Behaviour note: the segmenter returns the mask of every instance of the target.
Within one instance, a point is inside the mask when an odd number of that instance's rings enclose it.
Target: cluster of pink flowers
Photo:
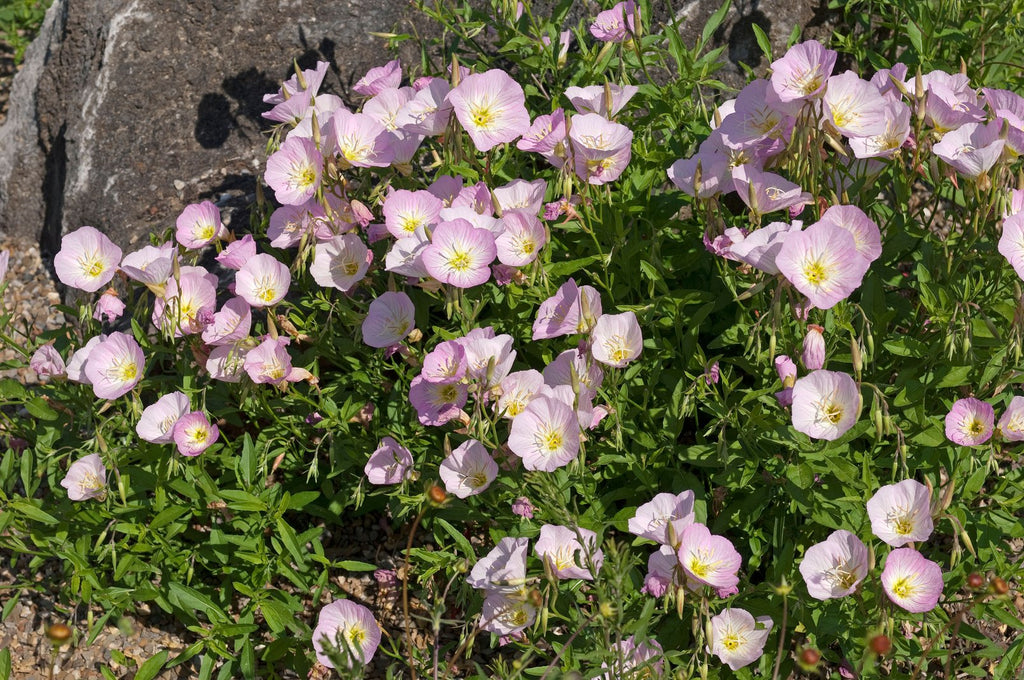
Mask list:
[[[136,427],[136,431],[140,438],[151,443],[162,444],[175,443],[180,454],[192,457],[200,454],[216,442],[219,438],[219,430],[202,411],[192,411],[188,396],[178,390],[163,396],[144,410]]]
[[[796,430],[816,439],[836,440],[852,428],[857,421],[862,405],[860,390],[853,378],[845,373],[823,369],[826,357],[826,347],[822,327],[810,323],[804,340],[801,361],[810,372],[799,379],[797,365],[788,355],[781,355],[775,358],[775,367],[784,388],[775,394],[781,406],[791,406],[792,425]]]
[[[996,426],[994,419],[994,408],[988,403],[972,397],[959,399],[954,402],[945,418],[945,433],[948,440],[963,446],[976,446],[986,443],[997,430],[1003,440],[1013,442],[1024,441],[1024,397],[1013,396]]]
[[[932,610],[937,604],[943,589],[942,572],[939,565],[927,559],[912,547],[904,547],[907,543],[926,541],[933,531],[929,489],[920,483],[910,479],[878,489],[866,505],[874,535],[894,548],[888,555],[880,578],[884,591],[893,603],[912,613],[922,613]],[[857,536],[845,530],[836,530],[824,541],[808,548],[799,568],[810,595],[819,600],[844,597],[856,591],[870,571],[869,549]]]

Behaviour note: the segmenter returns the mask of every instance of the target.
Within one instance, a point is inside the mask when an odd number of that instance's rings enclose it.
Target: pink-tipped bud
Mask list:
[[[803,343],[803,349],[801,357],[801,361],[807,370],[817,370],[823,368],[825,361],[825,341],[823,335],[823,327],[813,324],[809,324]]]

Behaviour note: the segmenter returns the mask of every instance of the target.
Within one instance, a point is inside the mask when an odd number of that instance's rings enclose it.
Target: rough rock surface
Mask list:
[[[39,240],[44,258],[57,250],[61,234],[87,224],[99,227],[125,247],[148,232],[169,227],[184,204],[207,198],[225,204],[233,197],[240,202],[252,191],[263,145],[262,94],[274,90],[289,73],[293,59],[308,68],[321,58],[333,63],[326,84],[341,94],[370,67],[387,60],[386,42],[367,31],[410,30],[414,10],[405,2],[350,0],[328,3],[293,0],[56,0],[49,10],[40,35],[27,54],[25,67],[14,84],[8,121],[0,131],[0,231]],[[410,53],[403,62],[412,63],[417,55]]]

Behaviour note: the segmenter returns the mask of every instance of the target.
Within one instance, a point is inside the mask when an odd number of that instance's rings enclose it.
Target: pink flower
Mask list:
[[[825,342],[823,335],[824,328],[814,324],[808,324],[807,331],[803,343],[803,351],[801,357],[801,361],[806,369],[811,371],[820,369],[824,366],[826,349]]]
[[[574,279],[568,279],[558,290],[555,295],[543,302],[538,310],[537,317],[533,325],[533,340],[554,338],[564,335],[589,332],[602,314],[600,294],[591,286],[578,287]]]
[[[372,347],[383,348],[398,344],[415,329],[415,308],[409,296],[403,292],[384,292],[370,304],[367,316],[362,323],[363,342]]]
[[[410,237],[421,227],[430,227],[437,224],[443,205],[442,201],[428,191],[419,191],[397,190],[388,194],[383,203],[383,213],[388,231],[398,239]]]
[[[827,49],[817,41],[811,40],[792,46],[784,56],[771,64],[771,85],[781,101],[789,101],[818,98],[823,92],[827,81],[835,67],[837,52]]]
[[[998,252],[1003,255],[1020,278],[1024,280],[1024,212],[1017,212],[1006,217],[1003,222],[1001,235],[997,245]]]
[[[528,545],[528,538],[505,537],[484,557],[478,560],[465,581],[473,588],[491,591],[516,592],[526,582],[526,569]]]
[[[546,397],[537,397],[528,404],[525,410],[513,420],[510,430],[508,445],[512,452],[523,459],[524,466],[529,470],[551,471],[564,466],[577,456],[580,443],[580,432],[576,414],[572,408],[557,400]]]
[[[212,346],[216,346],[232,344],[246,338],[250,332],[252,319],[251,308],[245,300],[239,297],[234,297],[227,301],[220,310],[214,314],[210,323],[202,332],[202,338],[205,343]]]
[[[624,2],[620,2],[610,9],[599,13],[589,28],[591,34],[598,40],[605,42],[620,43],[631,39],[636,33],[636,22],[639,18],[639,10],[634,0],[625,0]]]
[[[596,533],[587,529],[545,524],[541,528],[539,537],[535,545],[535,552],[538,558],[547,564],[554,575],[560,579],[578,579],[593,580],[591,567],[597,572],[603,564],[603,551],[598,548]]]
[[[755,214],[762,215],[796,205],[810,202],[809,194],[802,192],[801,187],[776,174],[762,171],[751,164],[745,164],[732,168],[733,185],[738,195]]]
[[[449,83],[443,78],[431,78],[428,84],[418,90],[410,101],[406,103],[398,113],[395,119],[396,125],[404,131],[420,135],[437,136],[443,134],[448,124],[452,111],[452,107],[447,98],[451,88]]]
[[[379,446],[370,456],[364,468],[364,472],[369,482],[376,485],[387,485],[401,483],[406,477],[409,469],[413,464],[413,459],[408,449],[389,436],[385,436],[381,441]]]
[[[205,364],[206,369],[212,379],[226,382],[239,383],[245,374],[244,362],[249,351],[255,347],[255,342],[250,337],[231,344],[217,346],[213,348]]]
[[[793,387],[792,398],[792,422],[795,429],[813,438],[832,441],[842,436],[856,423],[861,407],[860,391],[852,377],[845,373],[823,370],[816,370],[796,381]]]
[[[824,542],[818,543],[808,548],[800,564],[799,569],[811,596],[820,600],[843,597],[853,593],[866,576],[869,569],[869,553],[864,543],[852,533],[844,530],[836,530]]]
[[[1024,441],[1024,397],[1014,395],[999,421],[998,427],[1004,441]]]
[[[856,158],[870,158],[879,157],[890,158],[896,154],[910,138],[911,132],[911,108],[901,101],[889,99],[884,104],[882,111],[883,127],[881,132],[871,136],[850,138],[849,143]]]
[[[566,138],[566,122],[564,110],[559,108],[549,115],[541,115],[536,118],[517,143],[517,148],[523,151],[539,153],[554,167],[560,168],[564,165],[567,155],[564,142]]]
[[[497,253],[493,234],[488,230],[475,228],[468,221],[461,219],[440,223],[433,232],[431,243],[423,252],[423,263],[430,275],[439,281],[460,288],[469,288],[486,282],[490,277],[489,265],[494,259]]]
[[[823,98],[822,111],[823,115],[839,132],[848,137],[870,137],[881,134],[885,131],[885,109],[887,101],[871,83],[862,79],[852,71],[847,71],[843,74],[828,78],[827,89]]]
[[[536,215],[523,210],[514,209],[504,212],[503,219],[505,229],[501,235],[496,238],[495,243],[497,256],[500,262],[508,266],[521,267],[537,259],[540,249],[547,243],[547,235],[544,226]]]
[[[315,247],[314,261],[308,270],[316,282],[323,287],[332,287],[344,292],[351,290],[365,275],[369,265],[368,248],[358,235],[352,234],[346,234],[333,237],[330,241],[318,243]]]
[[[455,340],[441,342],[424,357],[421,375],[425,380],[434,383],[442,383],[446,384],[459,382],[466,376],[467,364],[465,350],[462,344]]]
[[[113,332],[92,350],[85,365],[84,371],[92,386],[96,397],[103,399],[115,399],[132,390],[142,380],[145,358],[142,349],[133,337],[120,332]]]
[[[1002,155],[1006,142],[1005,138],[1001,137],[1001,129],[1004,124],[1002,120],[995,120],[986,125],[978,123],[967,123],[945,134],[941,140],[932,147],[933,153],[967,177],[977,177],[992,168]]]
[[[125,256],[121,264],[121,270],[130,278],[145,284],[164,284],[172,274],[173,263],[177,258],[177,249],[173,242],[167,242],[159,246],[146,246]]]
[[[61,250],[54,256],[54,269],[60,281],[67,286],[89,292],[95,292],[109,283],[115,273],[123,252],[106,236],[91,226],[85,226],[62,237]]]
[[[753,663],[762,656],[764,647],[773,624],[771,618],[764,616],[756,619],[744,609],[728,608],[710,619],[711,630],[710,643],[711,652],[734,671]]]
[[[926,541],[934,529],[930,506],[930,495],[926,486],[912,479],[908,479],[898,483],[881,487],[868,501],[866,506],[874,534],[884,542],[894,547],[900,547],[910,542]]]
[[[659,657],[664,653],[661,645],[653,639],[637,644],[635,637],[631,636],[613,645],[611,650],[616,656],[616,660],[610,665],[606,662],[602,662],[602,669],[609,669],[606,673],[599,677],[603,680],[619,680],[625,678],[637,679],[647,677],[662,677],[663,669],[663,663]]]
[[[105,319],[108,322],[113,322],[121,317],[125,309],[125,304],[117,295],[113,289],[108,289],[97,301],[93,316],[94,319],[99,320]]]
[[[247,352],[243,364],[244,370],[255,384],[272,384],[279,385],[289,380],[293,370],[290,355],[286,349],[289,339],[285,337],[274,338],[267,335],[261,343]]]
[[[796,365],[791,358],[785,355],[780,355],[773,361],[780,380],[784,386],[790,387],[794,384],[797,377],[797,369]]]
[[[421,227],[410,237],[397,239],[385,257],[385,270],[413,278],[427,278],[429,274],[423,262],[423,253],[430,244],[425,229]]]
[[[253,307],[260,308],[273,306],[280,302],[287,293],[291,283],[291,277],[288,266],[279,261],[270,254],[261,253],[248,260],[235,275],[235,292]]]
[[[648,561],[648,570],[641,592],[656,598],[660,598],[668,592],[670,587],[674,589],[682,587],[684,583],[679,579],[683,578],[682,570],[676,550],[672,546],[662,545],[658,550],[650,555]]]
[[[857,252],[870,263],[876,260],[882,254],[881,235],[878,225],[872,220],[858,207],[851,205],[833,205],[825,211],[818,223],[826,223],[840,227],[847,231],[854,237],[854,241]]]
[[[39,347],[31,357],[29,366],[40,378],[45,377],[64,377],[67,373],[67,367],[62,357],[52,344],[46,344]]]
[[[180,391],[175,391],[160,397],[156,402],[145,408],[136,427],[136,431],[140,438],[148,442],[159,444],[167,444],[173,441],[173,429],[178,420],[189,411],[190,406],[188,397]]]
[[[92,384],[85,370],[89,358],[96,347],[108,337],[104,333],[92,338],[81,348],[73,352],[67,363],[67,376],[70,381],[85,384]]]
[[[735,101],[733,112],[726,116],[716,131],[716,137],[720,138],[723,145],[734,151],[749,149],[759,146],[763,143],[788,137],[794,123],[794,116],[798,114],[800,109],[800,102],[790,103],[782,101],[766,80],[753,80],[739,93]]]
[[[608,366],[623,368],[638,357],[642,350],[643,340],[640,328],[634,312],[629,311],[621,314],[603,314],[598,319],[591,333],[591,351],[594,359]]]
[[[76,461],[70,465],[67,473],[59,484],[68,491],[68,498],[73,501],[81,501],[96,498],[102,501],[106,496],[107,488],[106,481],[107,471],[100,456],[96,454],[90,454]]]
[[[461,343],[466,353],[468,379],[477,382],[481,388],[488,391],[498,386],[510,372],[517,353],[512,349],[513,339],[508,334],[495,335],[491,327],[475,329],[457,341]]]
[[[531,603],[526,587],[521,587],[515,591],[490,591],[484,601],[481,613],[481,628],[501,636],[511,636],[523,631],[535,622],[538,610]]]
[[[313,230],[315,225],[326,219],[326,215],[322,208],[315,200],[311,200],[297,205],[285,205],[274,210],[270,217],[267,233],[271,246],[278,248],[290,248],[298,246],[304,235]]]
[[[205,201],[187,206],[178,217],[176,223],[176,240],[187,249],[200,249],[226,236],[227,232],[221,221],[220,212],[216,205],[210,201]]]
[[[422,376],[418,376],[411,381],[409,395],[409,401],[416,410],[419,422],[425,425],[440,426],[458,417],[461,410],[468,400],[468,386],[464,383],[438,383],[430,382]]]
[[[945,418],[945,432],[947,439],[963,446],[975,446],[983,444],[988,441],[992,434],[994,419],[994,408],[989,404],[974,398],[957,399],[950,409]]]
[[[505,418],[512,420],[525,410],[532,399],[540,393],[544,383],[544,378],[542,374],[535,370],[512,372],[502,380],[500,385],[501,395],[496,404],[496,411]]]
[[[180,454],[189,457],[198,456],[216,442],[219,437],[219,430],[216,424],[211,424],[206,415],[200,411],[194,411],[181,416],[175,424],[172,431],[174,440]]]
[[[451,104],[459,122],[470,136],[478,151],[485,152],[500,144],[510,142],[521,136],[530,126],[530,118],[525,106],[525,97],[522,87],[501,69],[493,69],[481,74],[472,74],[463,79],[448,95],[447,99]]]
[[[588,354],[582,353],[576,349],[564,351],[543,370],[544,383],[551,387],[567,386],[582,397],[592,398],[596,396],[597,392],[603,381],[604,374],[602,369]]]
[[[352,113],[345,109],[337,109],[329,120],[325,137],[326,148],[332,148],[340,155],[339,163],[343,170],[352,167],[386,167],[392,163],[395,155],[394,146],[396,139],[379,121],[364,113]]]
[[[336,668],[327,653],[328,648],[337,652],[334,656],[345,660],[347,668],[366,666],[372,659],[381,641],[381,630],[370,609],[349,600],[335,600],[321,609],[312,636],[313,646],[318,662],[330,668]]]
[[[439,474],[447,491],[460,498],[464,498],[484,492],[498,475],[498,467],[482,443],[474,439],[470,439],[459,446],[440,464]]]
[[[935,608],[943,590],[942,570],[938,564],[925,558],[918,552],[910,548],[899,548],[888,554],[881,577],[883,588],[890,600],[902,608],[912,613],[925,613]]]
[[[255,256],[257,251],[255,240],[251,234],[247,234],[242,238],[231,243],[219,254],[215,258],[222,266],[236,271],[240,269],[247,260]]]
[[[505,185],[494,188],[492,192],[495,200],[502,211],[519,210],[536,217],[542,209],[544,197],[547,189],[547,183],[543,178],[532,181],[517,179]]]
[[[695,522],[694,503],[694,491],[687,490],[675,495],[668,493],[659,493],[650,501],[638,507],[634,516],[628,520],[628,529],[630,533],[667,545],[677,544],[683,530]]]
[[[813,306],[822,309],[828,309],[847,297],[859,287],[870,265],[869,261],[858,253],[854,236],[845,229],[828,222],[818,222],[802,232],[791,234],[785,241],[775,261],[780,271],[799,291],[805,295]]]
[[[706,198],[722,193],[724,186],[726,194],[734,190],[729,159],[725,154],[717,152],[706,152],[702,150],[692,157],[678,160],[668,169],[667,174],[671,182],[680,190],[693,197]]]
[[[534,507],[528,498],[522,496],[515,499],[512,503],[512,513],[526,519],[533,519]]]
[[[167,280],[163,295],[155,301],[152,317],[153,323],[163,331],[176,337],[202,332],[213,316],[216,306],[216,296],[217,278],[205,270],[191,267],[181,269],[178,279],[171,278]]]
[[[374,96],[389,88],[398,88],[401,82],[402,72],[400,60],[396,59],[382,66],[372,68],[354,84],[352,89],[357,93],[366,96]]]
[[[608,119],[613,118],[630,100],[640,89],[636,86],[629,85],[623,86],[609,83],[605,86],[569,87],[565,90],[565,95],[573,105],[577,112],[582,114],[594,113]]]
[[[754,230],[747,235],[738,229],[734,228],[727,229],[725,235],[731,242],[728,249],[731,258],[748,264],[766,273],[773,275],[780,273],[776,263],[776,259],[786,239],[792,234],[799,233],[803,222],[796,221],[792,223],[780,222],[774,222]]]
[[[571,141],[575,172],[580,179],[586,180],[589,184],[600,185],[617,180],[631,159],[631,146],[633,134],[629,128],[618,123],[611,122],[597,114],[582,114],[573,117],[568,135]]]
[[[323,157],[312,140],[296,137],[291,137],[286,140],[277,151],[268,158],[266,167],[265,180],[274,191],[276,199],[281,203],[287,205],[301,205],[312,198],[320,184],[323,165]]]
[[[739,581],[738,572],[742,562],[741,557],[728,539],[722,536],[712,535],[704,524],[694,523],[685,527],[681,533],[677,553],[681,565],[686,576],[696,583],[710,586],[717,589],[734,587]]]
[[[273,105],[279,104],[286,101],[296,94],[301,92],[308,91],[315,94],[319,89],[325,77],[330,64],[325,61],[318,61],[315,69],[303,69],[301,83],[298,74],[293,74],[275,94],[266,94],[262,97],[264,102]]]

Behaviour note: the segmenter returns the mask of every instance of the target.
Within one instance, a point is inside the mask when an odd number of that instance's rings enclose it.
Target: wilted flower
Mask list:
[[[193,411],[180,417],[175,424],[172,431],[174,440],[180,454],[191,457],[198,456],[216,442],[219,437],[219,430],[216,424],[212,424],[204,413],[200,411]]]
[[[250,258],[235,275],[235,292],[253,307],[259,308],[273,306],[280,302],[287,293],[291,282],[289,267],[269,254],[263,253]]]
[[[415,308],[407,293],[390,291],[382,294],[370,304],[367,316],[362,323],[362,333],[364,342],[371,347],[383,348],[398,344],[415,329]]]
[[[543,302],[538,309],[537,317],[533,325],[533,340],[548,339],[565,335],[588,332],[602,314],[601,298],[598,292],[591,286],[578,286],[574,279],[568,279],[557,291],[554,295]]]
[[[947,439],[963,446],[974,446],[983,444],[988,441],[992,434],[994,422],[994,409],[990,404],[974,398],[966,398],[955,401],[945,418],[945,432]]]
[[[312,198],[320,184],[323,165],[323,157],[312,140],[296,137],[290,137],[282,143],[281,147],[266,160],[265,182],[275,191],[275,198],[281,203],[287,205],[301,205]]]
[[[96,454],[90,454],[76,461],[70,465],[67,473],[59,484],[67,490],[69,499],[73,501],[80,501],[95,498],[101,500],[105,498],[107,489],[106,482],[107,471],[100,456]]]
[[[793,387],[792,398],[792,422],[795,429],[813,438],[831,441],[839,438],[855,424],[859,415],[861,404],[859,388],[853,378],[846,373],[823,370],[816,370],[797,380]]]
[[[534,507],[528,498],[522,496],[515,499],[512,503],[512,512],[516,515],[528,519],[533,519]]]
[[[348,600],[335,600],[321,609],[312,636],[313,644],[317,659],[322,664],[330,668],[335,668],[326,651],[328,647],[337,650],[339,658],[346,660],[347,667],[351,668],[354,664],[365,665],[371,661],[379,645],[381,638],[381,630],[371,611],[367,608]]]
[[[881,577],[883,588],[890,600],[902,608],[912,613],[924,613],[932,610],[937,604],[943,589],[942,570],[938,564],[925,558],[916,550],[909,548],[899,548],[889,553]]]
[[[65,362],[59,353],[52,344],[46,344],[39,347],[33,354],[30,360],[29,366],[40,378],[45,377],[61,377],[66,375],[67,369]]]
[[[689,489],[677,494],[659,493],[650,501],[638,507],[634,516],[628,520],[628,529],[630,533],[667,545],[678,543],[684,529],[695,522],[694,503],[694,493]]]
[[[711,618],[711,633],[710,644],[711,652],[734,671],[752,663],[762,656],[764,646],[773,624],[771,618],[764,616],[756,619],[746,610],[735,608],[728,608]]]
[[[998,427],[1004,441],[1024,441],[1024,397],[1014,395],[999,421]]]
[[[868,501],[866,506],[874,534],[884,542],[894,547],[899,547],[911,542],[925,541],[933,531],[933,523],[930,507],[930,495],[926,486],[912,479],[907,479],[898,483],[881,487]]]
[[[529,470],[552,471],[569,463],[578,454],[580,442],[580,431],[576,414],[570,406],[549,397],[537,397],[528,404],[525,410],[513,420],[510,430],[508,445],[512,452],[523,459],[524,466]]]
[[[440,223],[432,234],[431,244],[424,249],[422,257],[425,268],[431,276],[439,281],[461,288],[469,288],[486,282],[490,277],[489,265],[494,259],[497,253],[494,236],[489,230],[476,228],[469,222],[462,218]]]
[[[173,442],[173,429],[178,420],[189,411],[190,406],[188,397],[180,391],[175,391],[162,396],[156,402],[145,408],[136,427],[136,431],[140,438],[151,443],[166,444]]]
[[[470,136],[478,151],[485,152],[499,144],[511,142],[524,133],[530,127],[530,118],[525,106],[525,97],[522,87],[505,72],[499,69],[491,69],[484,73],[468,75],[447,96],[460,123]]]
[[[734,587],[739,581],[738,572],[742,562],[741,557],[729,540],[722,536],[712,535],[704,524],[694,523],[684,527],[679,538],[678,558],[686,576],[695,582],[718,589]]]
[[[364,472],[369,482],[376,485],[398,484],[405,478],[409,469],[413,464],[413,459],[408,449],[389,436],[384,436],[379,446],[370,456],[364,468]]]
[[[84,371],[97,397],[104,399],[115,399],[130,391],[142,380],[145,357],[141,348],[133,337],[120,332],[113,332],[102,341],[90,352],[84,367]]]
[[[866,576],[869,568],[869,556],[867,547],[856,535],[844,530],[836,530],[824,542],[818,543],[808,548],[799,568],[810,595],[819,600],[842,597],[851,594]]]
[[[115,274],[122,255],[121,249],[102,233],[90,226],[85,226],[62,237],[60,250],[54,257],[54,269],[60,281],[67,286],[89,292],[94,292],[108,284]]]
[[[579,527],[573,529],[563,526],[545,524],[541,528],[539,537],[535,545],[535,554],[543,561],[548,564],[554,576],[560,579],[579,579],[592,580],[593,576],[590,570],[592,564],[596,572],[603,565],[603,551],[597,547],[597,536],[595,532]]]
[[[204,201],[200,203],[188,205],[176,219],[176,240],[187,249],[200,249],[228,234],[221,221],[220,212],[216,205],[210,201]]]
[[[629,311],[621,314],[603,314],[598,319],[591,333],[591,352],[597,361],[610,366],[622,368],[639,356],[642,350],[643,340],[639,324],[634,312]]]
[[[498,474],[498,467],[482,443],[474,439],[470,439],[455,449],[441,463],[439,473],[447,491],[460,498],[464,498],[484,492]]]

